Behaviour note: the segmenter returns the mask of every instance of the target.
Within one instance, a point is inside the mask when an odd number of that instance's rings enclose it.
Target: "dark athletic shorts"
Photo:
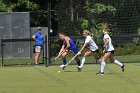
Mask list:
[[[98,48],[97,50],[91,52],[95,53],[99,53],[99,52]]]
[[[114,50],[110,51],[106,51],[105,53],[109,53],[114,54]]]

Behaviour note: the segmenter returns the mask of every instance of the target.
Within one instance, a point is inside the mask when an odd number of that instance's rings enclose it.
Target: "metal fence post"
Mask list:
[[[3,49],[4,45],[2,39],[1,40],[1,68],[3,65],[4,57],[3,53]]]
[[[48,67],[50,62],[50,50],[49,37],[48,35],[45,35],[45,55],[46,67]]]
[[[45,39],[47,39],[47,41],[45,45],[46,45],[46,51],[47,49],[46,54],[46,58],[47,56],[46,60],[47,58],[46,62],[47,60],[46,67],[50,65],[50,60],[51,62],[50,55],[50,36],[51,22],[51,2],[52,1],[48,0],[48,27],[47,36],[46,34]]]

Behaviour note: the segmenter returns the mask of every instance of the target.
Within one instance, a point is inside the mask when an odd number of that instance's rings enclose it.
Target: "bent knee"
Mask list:
[[[91,54],[86,53],[85,52],[84,57],[86,57]]]
[[[103,63],[106,59],[104,58],[103,58],[101,59]]]

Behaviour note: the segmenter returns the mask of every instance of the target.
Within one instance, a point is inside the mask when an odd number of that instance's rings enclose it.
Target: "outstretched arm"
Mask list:
[[[87,45],[86,42],[82,47],[79,52],[82,52],[83,50]]]

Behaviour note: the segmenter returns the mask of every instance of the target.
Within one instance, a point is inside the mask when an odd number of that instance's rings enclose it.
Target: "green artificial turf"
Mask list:
[[[99,65],[93,64],[88,65],[84,65],[84,67],[81,72],[77,72],[77,66],[75,65],[68,65],[68,66],[65,71],[61,71],[61,73],[57,73],[60,69],[58,65],[56,66],[51,66],[47,68],[43,66],[36,68],[32,66],[28,67],[1,67],[0,70],[0,93],[139,93],[140,91],[140,63],[128,63],[130,64],[126,64],[126,70],[125,72],[121,72],[121,68],[114,64],[107,64],[105,70],[105,75],[98,75],[94,74],[99,71]]]

